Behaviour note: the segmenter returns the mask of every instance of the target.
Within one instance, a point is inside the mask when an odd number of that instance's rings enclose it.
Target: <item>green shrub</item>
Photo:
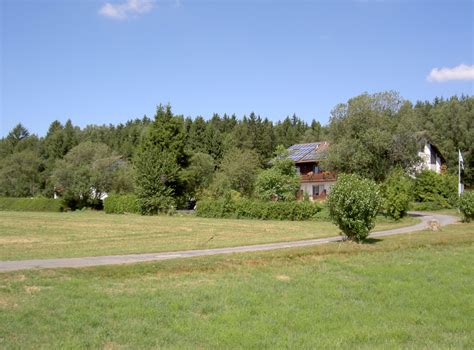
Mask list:
[[[300,179],[296,172],[294,163],[288,156],[288,152],[284,147],[279,145],[275,153],[275,157],[272,161],[272,168],[262,171],[257,177],[255,184],[255,193],[257,197],[263,200],[281,200],[288,201],[296,199],[296,193],[300,186]]]
[[[468,222],[470,222],[473,218],[474,220],[474,191],[469,191],[461,194],[458,205],[460,210],[463,215],[463,221]]]
[[[224,199],[214,200],[202,200],[197,203],[197,215],[201,217],[216,218],[239,218],[269,220],[285,220],[298,221],[315,219],[321,208],[317,203],[290,201],[292,202],[274,201],[264,201],[240,198],[232,198],[229,193]]]
[[[438,210],[443,209],[443,205],[442,207],[438,202],[411,202],[409,208],[414,211],[434,211]]]
[[[431,202],[442,208],[447,208],[455,206],[457,201],[457,176],[450,174],[439,174],[433,171],[425,170],[418,174],[415,180],[414,191],[414,199],[418,202]]]
[[[375,225],[375,219],[381,205],[381,199],[377,184],[371,180],[365,179],[355,175],[347,175],[343,174],[338,177],[338,182],[333,186],[327,201],[329,207],[331,219],[342,231],[348,238],[359,242],[368,236],[369,232]]]
[[[29,198],[22,198],[0,197],[0,210],[23,211],[53,212],[61,212],[65,210],[65,206],[62,200],[41,197]]]
[[[104,200],[104,211],[109,214],[112,213],[116,214],[133,213],[140,213],[140,208],[137,201],[137,197],[133,194],[123,195],[115,194],[111,194],[106,198]]]
[[[412,181],[406,176],[401,168],[397,168],[389,174],[382,186],[383,205],[383,209],[386,215],[396,220],[399,219],[405,215],[409,208],[412,190]]]

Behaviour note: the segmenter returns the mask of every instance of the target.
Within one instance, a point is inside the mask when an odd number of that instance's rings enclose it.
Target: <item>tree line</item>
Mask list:
[[[218,196],[231,189],[245,196],[253,196],[256,178],[261,169],[268,168],[278,145],[287,147],[293,144],[326,140],[332,142],[326,168],[342,172],[352,172],[382,182],[391,169],[399,166],[408,171],[417,163],[417,152],[423,140],[436,144],[446,159],[448,172],[457,173],[458,148],[463,151],[465,166],[463,177],[467,185],[474,184],[474,97],[464,96],[413,103],[402,98],[397,92],[363,94],[336,106],[332,112],[328,125],[321,125],[316,119],[308,123],[295,115],[274,123],[253,113],[243,117],[215,114],[207,119],[200,117],[192,118],[174,114],[169,106],[159,106],[153,120],[146,116],[117,125],[90,125],[83,128],[76,126],[69,119],[64,125],[58,121],[52,122],[45,137],[38,137],[19,124],[0,140],[0,196],[25,197],[42,195],[52,197],[54,192],[70,200],[72,207],[88,204],[80,202],[97,202],[103,192],[136,193],[152,212],[162,205],[182,205],[188,199],[206,193]]]

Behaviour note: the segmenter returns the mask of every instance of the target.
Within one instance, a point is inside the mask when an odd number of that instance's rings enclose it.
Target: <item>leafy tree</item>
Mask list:
[[[136,192],[141,210],[142,214],[154,214],[165,211],[171,210],[176,204],[176,197],[181,196],[184,192],[184,186],[181,180],[180,173],[183,167],[187,165],[187,156],[184,150],[185,144],[184,121],[174,116],[169,105],[165,108],[161,104],[157,109],[154,122],[149,127],[145,136],[141,142],[136,156],[134,162],[136,174]]]
[[[264,200],[294,200],[296,192],[300,185],[298,176],[293,161],[288,157],[288,153],[284,146],[279,145],[275,153],[275,157],[272,162],[272,167],[261,172],[256,179],[255,190],[257,197]]]
[[[224,173],[220,172],[216,172],[213,177],[211,183],[207,192],[206,193],[207,195],[216,199],[222,198],[229,194],[232,190],[232,185],[230,180]]]
[[[397,220],[404,216],[408,210],[410,201],[412,198],[412,182],[404,173],[400,166],[393,170],[388,176],[382,186],[383,208],[386,214],[396,220]]]
[[[210,155],[203,153],[196,153],[191,156],[189,166],[181,172],[181,176],[183,180],[187,187],[187,193],[191,196],[200,195],[202,191],[208,187],[211,183],[215,168],[214,159]]]
[[[437,98],[432,102],[417,102],[414,108],[415,118],[417,125],[416,130],[424,132],[432,143],[436,145],[447,160],[448,172],[457,174],[458,168],[458,150],[463,151],[465,169],[463,175],[463,182],[469,185],[474,183],[474,142],[471,141],[474,139],[474,96],[454,96],[447,100],[441,98]]]
[[[260,169],[260,164],[258,156],[255,151],[234,149],[228,152],[227,152],[222,161],[220,167],[219,172],[216,178],[223,184],[227,183],[230,184],[230,189],[236,191],[245,196],[251,196],[253,192],[255,180]]]
[[[0,165],[0,196],[15,197],[27,197],[34,196],[38,194],[43,184],[43,177],[41,173],[43,165],[37,153],[31,150],[24,150],[24,151],[12,154],[2,161]]]
[[[332,221],[338,226],[347,238],[359,242],[366,238],[375,225],[375,219],[382,202],[377,184],[373,180],[363,178],[354,174],[349,175],[340,174],[337,182],[332,188],[327,201]]]
[[[86,206],[101,207],[100,199],[103,194],[110,191],[113,187],[115,175],[120,164],[120,157],[113,154],[109,147],[104,144],[87,141],[73,148],[64,158],[57,161],[55,169],[52,176],[55,189],[69,206],[73,209],[80,208]]]
[[[112,185],[110,190],[114,193],[119,194],[129,194],[134,193],[135,188],[134,183],[135,174],[134,169],[129,162],[121,159],[115,164],[116,168],[114,174]]]
[[[449,207],[455,205],[457,198],[457,177],[451,174],[439,174],[433,171],[425,170],[416,175],[414,187],[414,197],[417,202],[431,202],[443,207]]]
[[[329,128],[331,142],[332,142],[329,154],[329,162],[334,169],[340,172],[356,173],[381,182],[392,168],[399,165],[408,170],[418,162],[416,138],[404,132],[397,132],[397,115],[404,103],[397,93],[389,92],[371,95],[364,94],[349,100],[347,104],[340,104],[333,110]]]

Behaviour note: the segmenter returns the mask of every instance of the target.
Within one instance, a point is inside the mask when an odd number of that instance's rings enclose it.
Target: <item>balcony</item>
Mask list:
[[[300,177],[300,181],[303,182],[332,182],[336,181],[337,177],[335,172],[322,172],[320,173],[309,173],[305,175],[301,175]]]

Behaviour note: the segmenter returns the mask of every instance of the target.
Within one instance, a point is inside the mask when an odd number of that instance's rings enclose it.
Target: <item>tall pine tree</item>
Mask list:
[[[136,192],[141,210],[142,214],[154,214],[168,211],[176,206],[176,198],[183,194],[184,187],[180,180],[180,172],[187,162],[187,157],[184,150],[185,142],[184,124],[183,119],[173,116],[170,105],[163,107],[161,104],[157,109],[154,122],[150,126],[146,134],[141,141],[134,162],[136,173]]]

